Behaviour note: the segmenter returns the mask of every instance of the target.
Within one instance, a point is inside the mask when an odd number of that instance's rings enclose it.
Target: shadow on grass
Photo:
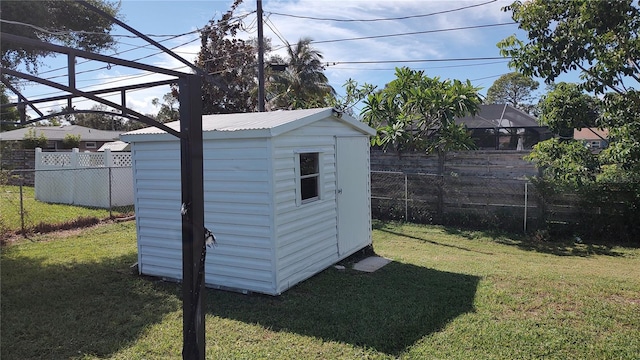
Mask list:
[[[603,255],[616,257],[619,256],[624,256],[624,254],[615,250],[613,246],[604,244],[584,243],[577,243],[569,241],[537,241],[525,238],[520,240],[498,239],[497,242],[508,245],[515,246],[523,250],[532,251],[560,256],[590,257],[596,255]]]
[[[440,246],[448,247],[460,250],[479,253],[487,255],[493,255],[492,253],[475,250],[460,246],[442,243],[438,242],[428,239],[398,232],[383,228],[380,228],[379,231],[385,232],[399,237],[403,237],[411,239],[418,240],[422,242]]]
[[[65,359],[81,357],[85,354],[100,357],[107,357],[137,340],[146,327],[161,321],[166,313],[180,309],[180,300],[166,286],[132,275],[129,266],[137,259],[135,254],[107,259],[97,263],[82,263],[48,264],[41,259],[28,258],[13,254],[9,256],[3,255],[2,262],[1,323],[2,329],[0,358],[4,359]]]
[[[440,330],[450,321],[463,314],[473,311],[473,303],[479,278],[474,276],[444,272],[402,263],[393,262],[373,273],[363,273],[348,269],[343,271],[330,268],[293,288],[277,298],[257,295],[248,296],[220,291],[210,291],[207,295],[207,311],[213,315],[250,323],[255,323],[276,331],[285,331],[372,349],[396,356],[423,337]]]
[[[588,243],[590,242],[580,243],[568,239],[552,240],[538,240],[534,235],[514,234],[509,234],[504,232],[492,230],[467,230],[451,227],[444,227],[445,231],[450,234],[473,240],[482,237],[491,239],[497,243],[511,246],[515,246],[526,251],[532,251],[560,256],[566,256],[587,257],[596,255],[617,256],[623,256],[624,254],[614,250],[614,245],[608,244]]]

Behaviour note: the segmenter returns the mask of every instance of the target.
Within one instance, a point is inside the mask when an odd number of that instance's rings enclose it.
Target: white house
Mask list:
[[[217,237],[217,245],[207,250],[205,279],[207,286],[212,287],[277,295],[361,249],[371,244],[371,224],[369,162],[369,136],[375,134],[375,130],[345,114],[340,114],[329,108],[315,109],[203,116],[205,224]],[[158,128],[146,128],[123,134],[120,138],[132,144],[139,269],[141,274],[177,279],[181,279],[180,148],[178,139]],[[179,122],[166,124],[179,131]]]

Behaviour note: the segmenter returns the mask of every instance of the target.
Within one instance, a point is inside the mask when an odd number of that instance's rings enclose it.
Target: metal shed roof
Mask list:
[[[291,110],[280,111],[226,114],[203,115],[202,120],[203,133],[208,138],[222,137],[226,138],[235,137],[273,137],[325,118],[331,117],[368,135],[374,135],[376,131],[363,123],[345,114],[341,114],[330,108]],[[159,139],[158,136],[170,135],[164,131],[155,127],[150,127],[125,133],[120,138],[126,141]],[[165,124],[171,128],[179,130],[181,124],[177,121]]]

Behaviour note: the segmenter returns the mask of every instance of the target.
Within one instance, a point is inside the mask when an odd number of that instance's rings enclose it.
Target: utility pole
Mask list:
[[[257,22],[258,44],[258,112],[265,112],[265,95],[264,52],[263,25],[263,19],[262,0],[257,0]]]

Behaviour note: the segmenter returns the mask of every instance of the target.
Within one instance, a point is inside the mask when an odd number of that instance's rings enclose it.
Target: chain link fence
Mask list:
[[[372,217],[382,220],[396,220],[420,223],[503,229],[514,231],[524,231],[537,226],[541,220],[539,203],[537,193],[529,181],[518,179],[412,173],[377,171],[371,171],[371,187]]]
[[[130,160],[116,156],[109,159],[109,166],[96,162],[97,156],[90,157],[80,153],[76,162],[77,166],[71,166],[69,153],[59,154],[52,153],[53,156],[41,156],[39,169],[3,171],[0,177],[0,235],[3,239],[19,232],[26,236],[30,233],[69,228],[97,223],[101,220],[132,216],[134,210],[134,195]]]

